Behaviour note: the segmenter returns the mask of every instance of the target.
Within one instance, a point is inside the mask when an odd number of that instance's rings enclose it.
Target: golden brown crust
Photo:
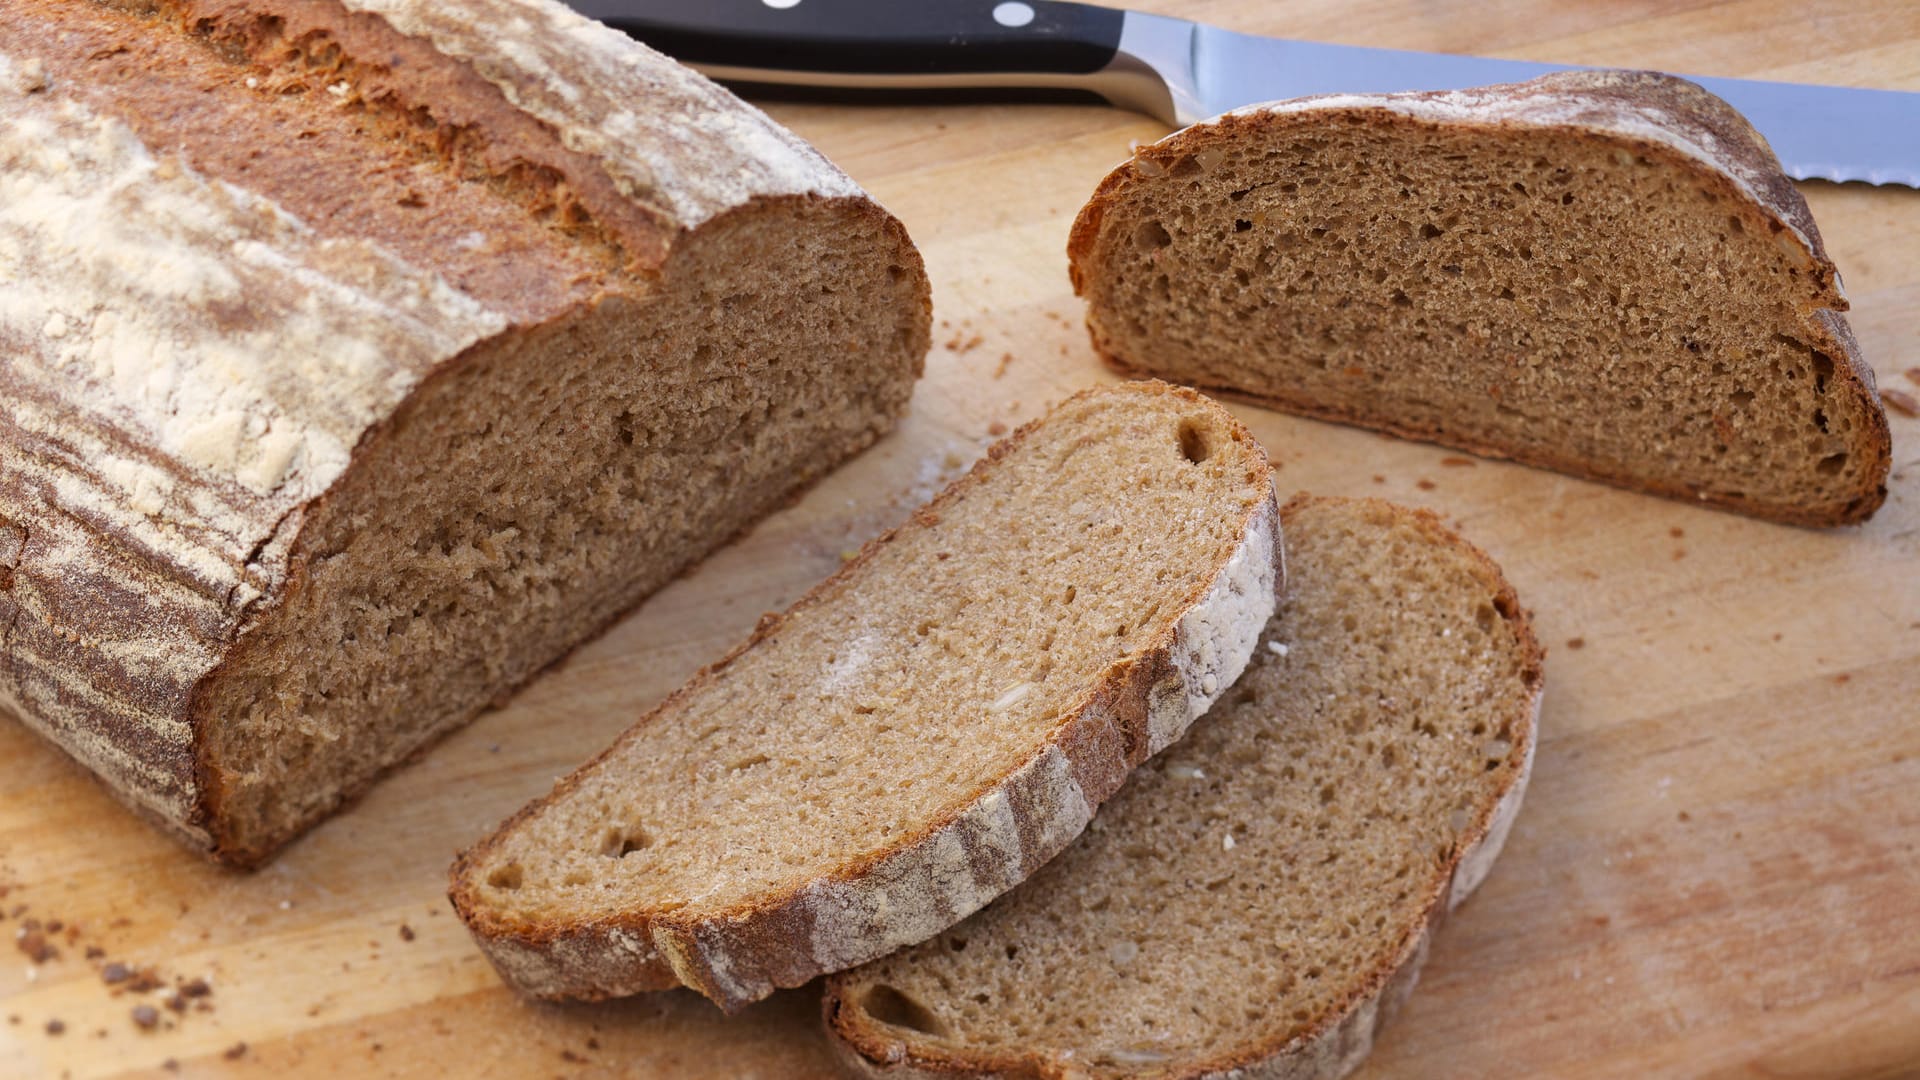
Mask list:
[[[1155,175],[1215,141],[1269,129],[1308,113],[1317,119],[1370,125],[1467,126],[1495,133],[1545,127],[1570,132],[1682,168],[1735,204],[1747,204],[1763,216],[1769,230],[1804,253],[1809,295],[1795,300],[1811,323],[1808,331],[1825,335],[1814,349],[1834,361],[1840,387],[1860,405],[1868,429],[1859,434],[1855,452],[1870,462],[1862,488],[1820,505],[1782,505],[1645,476],[1605,470],[1574,454],[1558,454],[1470,439],[1451,431],[1321,401],[1305,394],[1255,393],[1239,387],[1201,383],[1201,389],[1256,404],[1546,468],[1632,490],[1715,506],[1782,523],[1810,526],[1850,525],[1867,520],[1884,503],[1891,462],[1890,434],[1870,367],[1841,314],[1849,305],[1808,206],[1756,129],[1727,104],[1692,82],[1648,71],[1563,72],[1524,83],[1460,91],[1314,98],[1243,109],[1202,125],[1194,125],[1145,148],[1105,176],[1071,227],[1067,250],[1070,276],[1077,296],[1090,296],[1096,247],[1106,216],[1132,187],[1150,179],[1135,163],[1157,163]],[[1165,374],[1128,358],[1088,312],[1088,325],[1094,348],[1117,371],[1135,377]]]
[[[1397,1012],[1417,982],[1433,933],[1487,872],[1519,807],[1534,751],[1545,654],[1511,585],[1489,555],[1448,528],[1436,514],[1375,499],[1343,499],[1298,493],[1280,509],[1283,531],[1304,509],[1339,506],[1416,528],[1433,544],[1463,556],[1495,594],[1495,605],[1513,630],[1528,699],[1511,721],[1514,744],[1503,783],[1483,794],[1473,819],[1458,834],[1462,839],[1433,878],[1419,917],[1402,929],[1400,943],[1321,1016],[1308,1020],[1303,1033],[1257,1039],[1223,1057],[1180,1063],[1174,1070],[1154,1073],[1168,1080],[1265,1077],[1289,1080],[1336,1080],[1354,1068],[1370,1049],[1379,1026]],[[958,1051],[900,1038],[899,1030],[885,1027],[848,999],[855,971],[828,979],[822,1001],[822,1015],[839,1059],[850,1074],[889,1080],[978,1077],[1074,1080],[1087,1074],[1077,1065],[1042,1052],[1014,1053]]]
[[[1020,879],[1037,870],[1080,831],[1085,819],[1066,820],[1107,800],[1168,735],[1154,710],[1193,677],[1176,659],[1183,651],[1184,615],[1208,604],[1238,552],[1211,568],[1137,659],[1114,667],[1076,703],[1057,731],[1027,762],[952,801],[952,810],[915,828],[884,849],[847,860],[826,879],[795,884],[775,896],[721,911],[686,914],[639,912],[578,924],[503,918],[488,906],[480,890],[480,873],[517,827],[562,800],[648,726],[714,681],[741,656],[780,633],[797,612],[830,600],[906,530],[937,525],[946,507],[992,477],[997,464],[1028,440],[1045,418],[1029,422],[996,444],[970,471],[901,524],[868,542],[859,553],[782,613],[766,615],[746,640],[676,690],[599,755],[562,779],[549,794],[521,808],[486,838],[459,855],[450,870],[449,900],[507,979],[535,996],[590,1000],[686,984],[732,1012],[778,987],[799,986],[829,969],[818,951],[821,892],[840,886],[857,893],[888,866],[936,859],[937,840],[958,836],[971,861],[969,877],[977,883],[994,879],[999,861],[971,848],[969,817],[984,798],[1003,797],[1020,832]],[[1283,574],[1267,460],[1250,433],[1222,409],[1208,404],[1250,463],[1247,483],[1270,494],[1249,507],[1241,524],[1246,551],[1266,542],[1264,579],[1277,582]],[[1191,389],[1149,381],[1079,394],[1142,393],[1205,402]],[[1062,805],[1060,769],[1084,801],[1079,807]]]

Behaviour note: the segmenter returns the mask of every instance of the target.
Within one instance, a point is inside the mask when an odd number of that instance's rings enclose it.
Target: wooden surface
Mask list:
[[[1443,466],[1447,451],[1238,407],[1279,463],[1282,490],[1378,494],[1439,509],[1503,562],[1551,647],[1539,761],[1523,814],[1491,879],[1442,932],[1419,990],[1362,1075],[1794,1076],[1920,1076],[1920,420],[1893,416],[1896,470],[1888,505],[1863,529],[1826,533],[1774,526],[1506,465]],[[0,1070],[9,1075],[186,1075],[373,1076],[806,1076],[827,1071],[809,993],[789,993],[732,1021],[685,993],[580,1009],[527,1005],[503,989],[444,905],[447,858],[610,738],[657,699],[961,469],[1001,428],[1107,376],[1090,355],[1061,255],[1071,214],[1132,141],[1162,134],[1153,122],[1098,107],[862,108],[784,104],[771,107],[895,209],[925,251],[936,288],[937,343],[905,429],[652,601],[610,633],[250,877],[210,869],[132,819],[75,767],[10,721],[0,721],[0,904],[9,938],[29,919],[60,920],[56,958],[0,962]],[[1360,43],[1920,90],[1920,8],[1910,3],[1366,0],[1353,3],[1170,0],[1150,6],[1247,30]],[[1903,370],[1920,367],[1920,192],[1812,183],[1804,188],[1854,299],[1853,324],[1884,386],[1920,395]],[[114,961],[213,988],[180,1015],[101,976]],[[135,1022],[139,1003],[156,1007],[151,1031]]]

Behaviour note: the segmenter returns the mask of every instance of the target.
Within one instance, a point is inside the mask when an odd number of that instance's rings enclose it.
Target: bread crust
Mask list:
[[[696,238],[737,218],[811,205],[886,224],[904,269],[922,279],[917,325],[929,322],[923,268],[902,227],[818,153],[718,87],[617,33],[543,0],[165,0],[156,11],[24,0],[0,29],[0,116],[5,116],[9,227],[36,264],[0,268],[44,287],[0,302],[0,388],[21,405],[0,423],[0,597],[0,703],[100,776],[116,795],[188,844],[234,866],[256,866],[297,832],[251,848],[237,842],[223,804],[223,783],[205,757],[208,688],[243,655],[261,621],[305,587],[314,523],[428,388],[523,338],[614,299],[645,300]],[[325,161],[258,149],[295,140],[279,124],[274,62],[292,54],[353,114],[422,134],[392,172],[340,181]],[[484,178],[522,205],[517,217],[470,223],[514,238],[513,258],[447,243],[434,229],[471,213],[452,187],[409,191],[408,152],[457,176]],[[96,213],[87,230],[54,231],[34,208],[74,209],[96,189],[121,193],[137,213]],[[164,264],[174,280],[139,265],[102,276],[124,248]],[[115,356],[161,356],[151,377],[116,375]],[[77,358],[103,374],[76,388],[68,372]],[[487,28],[515,24],[511,50]],[[616,120],[622,139],[592,132]]]
[[[1495,592],[1497,608],[1509,615],[1530,695],[1512,724],[1514,751],[1521,761],[1500,787],[1476,806],[1474,819],[1459,834],[1468,839],[1453,850],[1441,871],[1432,877],[1421,915],[1405,928],[1401,945],[1351,988],[1342,1002],[1307,1031],[1292,1038],[1255,1038],[1229,1054],[1154,1074],[1169,1080],[1337,1080],[1351,1072],[1370,1052],[1381,1026],[1396,1013],[1415,986],[1435,932],[1448,916],[1484,879],[1501,850],[1520,807],[1533,762],[1543,685],[1544,651],[1533,632],[1530,617],[1498,567],[1484,552],[1447,528],[1438,515],[1376,499],[1340,499],[1296,494],[1280,511],[1283,531],[1289,519],[1310,506],[1348,503],[1392,515],[1467,558]],[[900,1029],[881,1025],[848,999],[845,978],[828,979],[821,1009],[836,1055],[850,1074],[882,1080],[934,1080],[957,1077],[986,1077],[1027,1080],[1081,1080],[1087,1073],[1079,1066],[1042,1053],[1014,1054],[958,1052],[902,1039]]]
[[[523,921],[501,916],[486,904],[479,888],[479,871],[513,829],[574,789],[593,768],[760,642],[777,634],[794,613],[826,599],[909,526],[935,524],[946,506],[992,476],[996,463],[1023,444],[1044,419],[1028,423],[991,448],[986,458],[902,525],[868,542],[851,560],[780,615],[767,615],[746,641],[692,678],[606,750],[458,857],[450,872],[450,900],[505,980],[534,996],[593,1000],[680,985],[692,987],[731,1013],[783,987],[799,986],[820,974],[849,967],[937,933],[1024,879],[1072,841],[1133,768],[1173,741],[1240,674],[1285,574],[1278,513],[1265,456],[1243,426],[1209,402],[1255,471],[1248,479],[1268,492],[1242,519],[1242,540],[1186,599],[1180,613],[1133,661],[1116,665],[1074,705],[1056,732],[1021,765],[972,792],[955,810],[878,851],[848,861],[824,877],[762,900],[715,912],[692,914],[637,912],[576,924]],[[1142,393],[1204,402],[1198,393],[1155,381],[1077,394]]]
[[[1371,126],[1464,127],[1495,133],[1548,129],[1571,133],[1682,168],[1735,204],[1756,210],[1779,240],[1799,254],[1811,291],[1797,302],[1809,321],[1810,345],[1834,360],[1836,381],[1867,421],[1852,451],[1868,462],[1868,486],[1820,505],[1786,505],[1599,469],[1576,455],[1534,451],[1468,439],[1434,425],[1404,422],[1391,416],[1322,403],[1304,395],[1251,393],[1235,387],[1201,384],[1203,390],[1251,403],[1541,467],[1632,490],[1715,506],[1782,523],[1819,527],[1865,522],[1885,501],[1892,442],[1871,369],[1842,315],[1849,305],[1836,268],[1828,255],[1809,208],[1761,135],[1731,107],[1693,82],[1654,72],[1600,70],[1555,73],[1524,83],[1452,91],[1375,95],[1325,95],[1244,108],[1169,135],[1107,174],[1073,223],[1068,244],[1069,272],[1077,296],[1091,295],[1095,251],[1106,215],[1132,187],[1215,140],[1230,140],[1294,123],[1348,121]],[[1090,311],[1086,320],[1095,351],[1114,369],[1133,378],[1156,373],[1130,358]]]

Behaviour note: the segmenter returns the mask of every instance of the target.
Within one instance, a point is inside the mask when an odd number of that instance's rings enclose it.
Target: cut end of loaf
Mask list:
[[[1827,526],[1865,521],[1884,500],[1891,445],[1870,372],[1841,316],[1845,301],[1805,205],[1746,121],[1696,86],[1663,76],[1603,71],[1444,94],[1316,98],[1242,110],[1143,148],[1103,183],[1076,223],[1069,253],[1096,347],[1119,368],[1246,396],[1278,408],[1369,427],[1786,522]]]
[[[209,813],[220,857],[253,864],[367,785],[379,772],[494,703],[703,555],[887,430],[903,410],[927,342],[926,287],[918,259],[893,221],[864,202],[779,199],[719,221],[677,251],[654,295],[606,298],[548,326],[484,343],[430,382],[361,453],[353,470],[304,520],[294,558],[304,567],[285,600],[262,616],[199,698]]]
[[[1354,1068],[1417,977],[1431,929],[1486,871],[1517,811],[1534,743],[1543,659],[1523,609],[1495,565],[1428,514],[1377,502],[1299,497],[1282,510],[1290,572],[1282,604],[1245,675],[1183,740],[1142,768],[1079,841],[1024,885],[929,942],[830,979],[824,1009],[839,1050],[854,1071],[871,1076],[1081,1075],[1095,1077],[1251,1074],[1335,1079]]]
[[[1080,394],[994,447],[972,472],[662,704],[609,749],[459,859],[452,872],[452,900],[506,980],[541,997],[600,997],[675,984],[690,985],[728,1009],[933,935],[1026,877],[1073,839],[1133,766],[1174,738],[1238,676],[1273,605],[1278,564],[1277,516],[1264,452],[1224,409],[1192,392],[1147,382]]]

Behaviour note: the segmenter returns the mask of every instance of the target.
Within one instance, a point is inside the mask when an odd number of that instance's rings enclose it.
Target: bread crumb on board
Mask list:
[[[1920,401],[1913,396],[1897,389],[1887,388],[1881,391],[1881,397],[1884,404],[1897,413],[1909,417],[1920,417]]]

